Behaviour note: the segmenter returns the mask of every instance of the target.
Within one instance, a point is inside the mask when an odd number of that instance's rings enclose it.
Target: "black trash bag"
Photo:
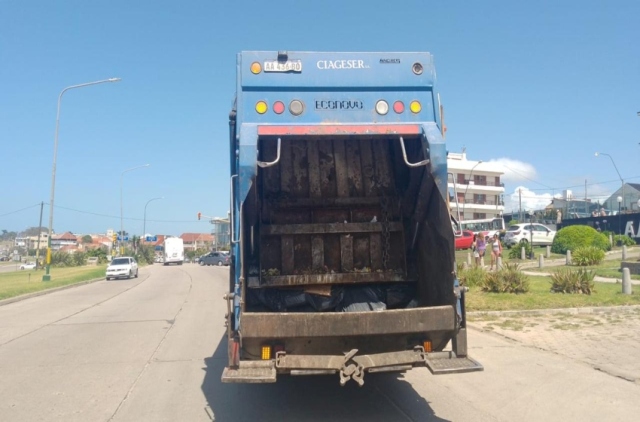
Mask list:
[[[283,291],[280,291],[281,295],[281,299],[283,304],[283,308],[288,309],[298,307],[306,304],[307,300],[305,292],[301,290],[287,290]]]
[[[385,292],[385,302],[388,308],[392,309],[401,308],[405,307],[411,300],[415,298],[416,293],[415,284],[395,284],[386,287]]]
[[[381,311],[386,309],[386,304],[379,299],[379,290],[369,287],[358,287],[352,287],[345,290],[343,300],[339,307],[342,312],[356,312]]]
[[[344,289],[339,287],[333,286],[331,290],[331,296],[329,297],[321,295],[308,293],[306,295],[307,299],[307,303],[315,310],[321,312],[329,311],[330,310],[334,310],[343,299],[344,293]]]

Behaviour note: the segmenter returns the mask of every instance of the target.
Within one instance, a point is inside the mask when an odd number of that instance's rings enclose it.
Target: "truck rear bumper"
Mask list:
[[[469,372],[483,370],[482,365],[467,356],[458,356],[453,352],[425,352],[421,341],[406,341],[412,339],[432,340],[435,350],[441,350],[449,340],[466,341],[466,330],[457,328],[457,317],[453,306],[434,307],[381,311],[341,313],[243,313],[241,322],[242,348],[254,356],[259,355],[260,344],[268,344],[274,340],[283,345],[285,351],[277,351],[273,360],[240,360],[237,367],[224,368],[222,382],[262,383],[275,382],[278,374],[303,375],[339,374],[341,386],[351,379],[362,385],[365,373],[397,371],[405,371],[417,366],[427,366],[433,374]],[[461,347],[462,352],[466,355],[466,347]]]
[[[367,373],[405,371],[417,366],[426,366],[434,375],[470,372],[483,370],[482,365],[469,357],[458,357],[452,352],[443,352],[425,353],[423,348],[417,347],[413,350],[374,354],[358,355],[355,349],[344,355],[288,355],[284,352],[278,352],[275,359],[266,361],[241,361],[238,368],[225,368],[221,380],[225,383],[274,383],[278,374],[303,375],[320,375],[339,374],[342,387],[353,378],[361,387],[364,383],[364,375]]]

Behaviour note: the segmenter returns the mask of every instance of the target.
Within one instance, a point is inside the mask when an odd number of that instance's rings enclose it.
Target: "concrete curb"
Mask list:
[[[608,312],[615,311],[622,309],[629,310],[633,310],[640,309],[640,305],[622,305],[618,306],[589,307],[571,308],[558,308],[546,309],[524,310],[502,311],[478,311],[466,312],[466,315],[471,316],[493,315],[498,316],[516,316],[521,315],[525,316],[530,315],[544,315],[561,313],[572,314],[587,314]]]
[[[30,293],[25,294],[6,299],[0,300],[0,306],[2,306],[17,302],[51,293],[92,283],[103,280],[105,280],[105,276],[101,278],[98,278],[79,282],[49,289],[46,289],[41,291]]]

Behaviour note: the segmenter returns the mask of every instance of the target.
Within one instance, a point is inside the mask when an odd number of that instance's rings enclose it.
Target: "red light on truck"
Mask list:
[[[398,114],[403,113],[405,108],[402,101],[396,101],[393,105],[393,110]]]
[[[280,101],[276,101],[273,105],[273,109],[274,113],[278,114],[282,114],[284,112],[285,108],[285,107],[284,103]]]

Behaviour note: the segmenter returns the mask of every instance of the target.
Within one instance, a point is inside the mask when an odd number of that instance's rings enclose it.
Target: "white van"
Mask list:
[[[169,237],[164,240],[163,248],[164,250],[164,265],[175,263],[179,265],[182,265],[184,261],[184,250],[183,239],[178,237]]]

